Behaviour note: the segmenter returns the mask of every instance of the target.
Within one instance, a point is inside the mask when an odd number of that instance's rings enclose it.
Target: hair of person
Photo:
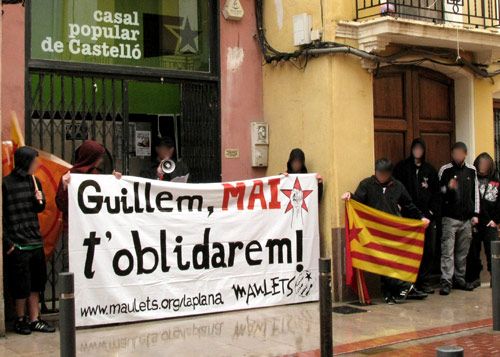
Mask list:
[[[308,173],[307,166],[306,168],[305,161],[305,155],[302,149],[298,148],[295,148],[290,152],[289,159],[287,163],[287,173],[296,173],[298,172],[294,172],[292,166],[292,162],[297,160],[301,162],[302,164],[301,170],[297,173]]]
[[[492,157],[486,152],[482,152],[482,153],[478,155],[474,161],[474,165],[476,169],[477,173],[479,173],[479,165],[481,160],[487,160],[489,163],[488,177],[491,178],[495,178],[496,176],[496,170],[495,163]]]
[[[462,150],[466,153],[467,153],[467,147],[465,143],[461,142],[456,142],[452,147],[452,151],[457,150],[457,149]]]
[[[162,137],[158,139],[155,146],[158,147],[175,148],[175,144],[174,140],[170,137],[169,137],[165,136],[167,137]]]
[[[375,163],[375,171],[378,172],[392,172],[393,170],[393,165],[391,161],[389,159],[385,158],[380,158],[382,159],[378,159]]]

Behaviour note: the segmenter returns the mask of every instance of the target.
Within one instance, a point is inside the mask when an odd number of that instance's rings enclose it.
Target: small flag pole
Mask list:
[[[365,299],[363,286],[359,269],[356,269],[356,277],[358,288],[358,294],[360,302],[360,303],[365,304],[366,304],[366,300]]]
[[[34,175],[32,175],[32,177],[35,189],[35,193],[38,193],[39,191],[38,185],[36,181],[36,179]],[[43,204],[43,200],[39,200],[39,204],[41,205]]]

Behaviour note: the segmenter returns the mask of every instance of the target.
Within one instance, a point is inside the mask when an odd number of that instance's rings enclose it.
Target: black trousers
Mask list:
[[[491,242],[498,239],[498,232],[497,228],[487,227],[483,224],[479,224],[474,232],[473,237],[467,258],[466,279],[467,282],[472,282],[480,278],[480,274],[483,269],[481,258],[481,251],[483,245],[487,259],[487,270],[491,273]]]
[[[435,221],[431,221],[431,222],[426,230],[425,235],[423,255],[419,270],[417,279],[416,286],[420,288],[424,287],[428,287],[431,285],[430,280],[436,256],[436,247],[437,229],[437,225]]]
[[[399,297],[402,291],[408,289],[410,286],[410,284],[406,282],[397,279],[384,276],[381,276],[381,288],[384,298],[395,297]]]

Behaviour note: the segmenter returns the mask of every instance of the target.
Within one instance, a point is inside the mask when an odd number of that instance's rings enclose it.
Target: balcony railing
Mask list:
[[[427,21],[439,24],[447,23],[465,25],[478,28],[483,28],[500,27],[500,0],[356,0],[356,20],[360,20],[371,19],[383,16],[392,16],[392,17]]]

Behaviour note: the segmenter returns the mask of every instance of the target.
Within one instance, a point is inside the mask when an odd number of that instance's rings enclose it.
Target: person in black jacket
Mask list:
[[[39,294],[45,288],[46,276],[46,266],[41,233],[37,214],[44,210],[46,204],[40,181],[33,175],[39,165],[37,158],[38,154],[35,150],[28,147],[21,147],[15,151],[14,158],[15,166],[11,174],[4,178],[2,183],[3,203],[3,245],[6,256],[6,275],[9,286],[14,299],[17,317],[14,326],[16,333],[27,335],[33,331],[46,332],[55,332],[55,329],[46,322],[40,319],[39,300]],[[26,317],[26,303],[28,305],[29,321]]]
[[[491,274],[491,242],[498,239],[498,224],[500,224],[500,202],[499,191],[500,183],[493,159],[488,153],[483,152],[478,156],[474,162],[478,177],[480,201],[480,206],[479,221],[473,232],[473,237],[467,258],[466,277],[466,281],[471,284],[473,288],[481,286],[480,275],[483,268],[481,260],[481,246],[483,244],[487,260],[487,269]]]
[[[384,158],[376,161],[375,168],[375,175],[361,181],[354,194],[347,192],[342,195],[343,200],[353,199],[368,206],[393,215],[402,216],[403,211],[406,218],[422,219],[427,227],[430,222],[422,213],[413,202],[411,197],[402,183],[392,177],[393,165],[389,160]],[[423,299],[428,295],[414,288],[414,286],[408,283],[397,279],[381,276],[382,290],[385,302],[389,304],[393,304],[402,299],[407,298]]]
[[[452,146],[452,162],[441,167],[439,175],[443,203],[442,208],[442,217],[441,260],[441,295],[448,295],[453,288],[469,291],[473,290],[473,286],[465,281],[466,261],[472,238],[472,225],[478,224],[479,206],[479,192],[477,176],[475,167],[465,162],[467,154],[467,147],[463,142],[458,142]]]
[[[295,148],[290,152],[289,159],[287,163],[287,169],[286,174],[307,174],[308,170],[305,164],[305,155],[303,151],[299,148]],[[321,175],[317,174],[318,186],[318,199],[321,200],[323,192],[323,179]]]
[[[416,284],[417,289],[429,294],[435,293],[430,284],[430,278],[433,262],[435,258],[436,237],[437,229],[436,222],[439,218],[440,210],[440,192],[438,174],[432,165],[426,161],[425,157],[426,151],[426,147],[425,143],[422,139],[418,138],[412,142],[411,149],[411,155],[406,159],[397,164],[394,170],[394,177],[404,185],[415,204],[426,218],[428,218],[431,222],[426,230],[423,255]]]
[[[189,178],[189,170],[186,164],[181,160],[176,160],[175,143],[171,137],[161,137],[155,144],[156,159],[151,167],[146,170],[142,170],[140,174],[141,177],[166,181],[171,181],[177,178],[182,177]],[[173,160],[175,163],[175,168],[173,172],[169,173],[164,173],[161,167],[161,162],[164,160]]]

